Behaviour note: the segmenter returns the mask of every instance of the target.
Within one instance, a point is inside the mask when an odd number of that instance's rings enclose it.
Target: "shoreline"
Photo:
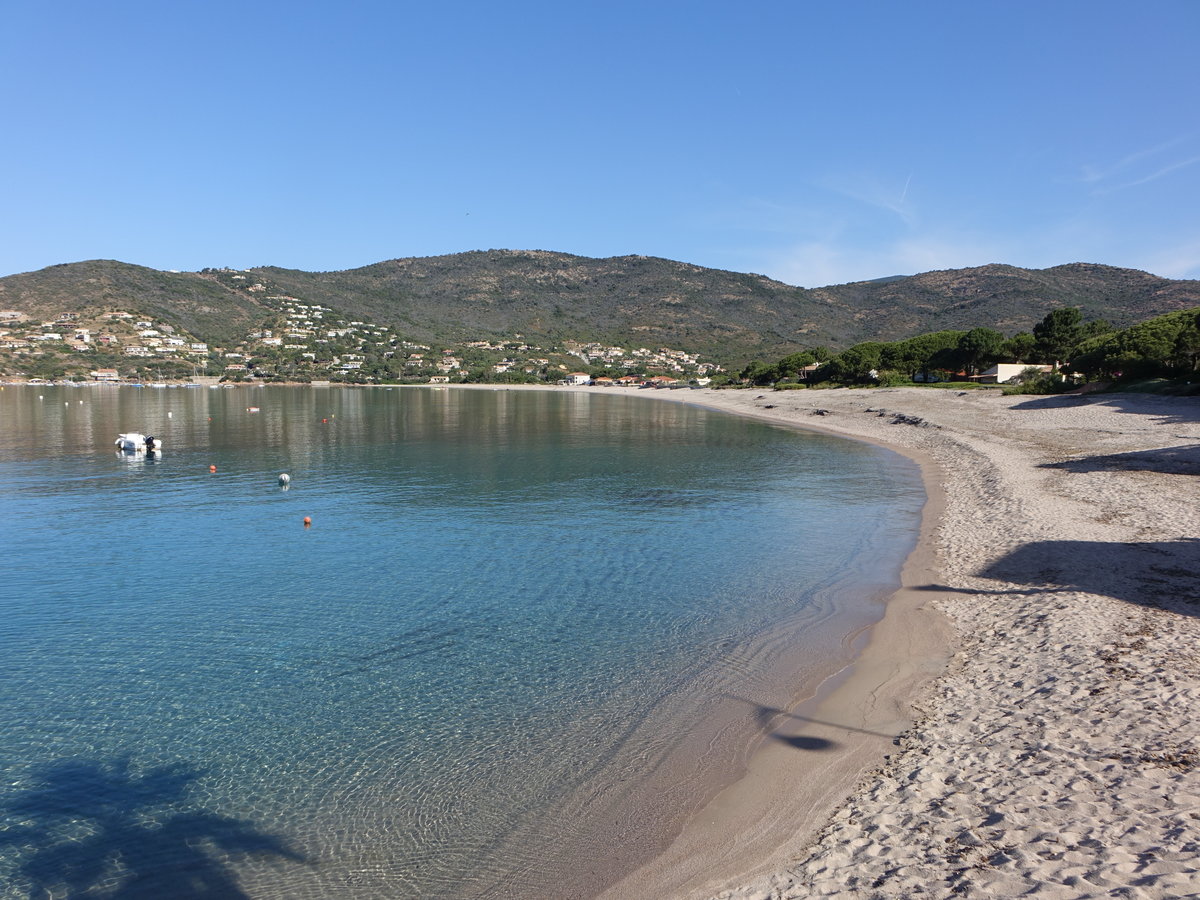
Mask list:
[[[667,399],[881,444],[918,460],[928,479],[938,479],[943,506],[927,506],[921,541],[905,567],[905,581],[848,677],[818,710],[845,711],[844,701],[876,714],[878,701],[912,712],[912,723],[895,745],[880,740],[835,777],[819,802],[791,792],[797,753],[779,742],[767,742],[752,760],[750,772],[690,821],[667,851],[601,895],[604,900],[647,897],[736,900],[790,900],[818,896],[901,898],[914,896],[1179,897],[1200,884],[1200,727],[1189,714],[1200,702],[1200,400],[1140,395],[1005,397],[993,393],[876,388],[804,392],[694,391]],[[943,615],[954,636],[955,649],[940,676],[936,640],[909,644],[915,614]]]
[[[713,391],[650,393],[647,399],[677,402],[801,431],[818,432],[878,446],[905,457],[918,466],[926,497],[915,544],[902,565],[898,587],[885,598],[882,617],[843,639],[853,652],[849,663],[826,678],[813,695],[780,714],[764,731],[740,778],[725,786],[687,823],[664,852],[597,895],[597,900],[635,900],[646,897],[706,898],[746,878],[784,868],[798,850],[815,839],[831,814],[845,802],[865,771],[885,759],[900,735],[914,723],[917,715],[909,703],[941,674],[950,660],[954,635],[950,621],[930,605],[930,596],[916,589],[936,577],[936,535],[946,508],[941,469],[927,453],[869,436],[847,433],[824,422],[800,422],[751,404],[750,391],[720,392],[720,396],[742,402],[714,403]],[[837,746],[835,751],[819,752],[821,745]],[[611,394],[610,389],[572,389]]]
[[[664,842],[660,850],[625,872],[610,870],[598,890],[588,891],[568,874],[560,885],[572,894],[602,900],[641,900],[648,897],[704,899],[749,877],[785,866],[798,849],[815,839],[830,816],[847,800],[863,773],[881,762],[919,715],[910,703],[946,668],[954,635],[949,620],[933,608],[930,595],[918,589],[936,577],[936,536],[946,506],[939,464],[923,449],[898,446],[876,435],[845,432],[825,421],[798,421],[752,404],[757,391],[635,391],[589,386],[458,385],[451,389],[497,391],[552,391],[632,397],[679,403],[799,431],[815,432],[879,447],[908,459],[919,471],[925,496],[914,546],[901,563],[896,585],[880,595],[881,613],[872,621],[831,637],[840,642],[843,661],[809,680],[793,682],[792,698],[757,736],[731,780],[712,784],[705,792],[709,797]]]

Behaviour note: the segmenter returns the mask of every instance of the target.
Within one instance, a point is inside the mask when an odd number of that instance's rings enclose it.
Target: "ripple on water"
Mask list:
[[[237,391],[112,392],[91,411],[90,432],[42,414],[23,391],[4,391],[0,412],[29,432],[0,446],[0,489],[7,501],[0,536],[9,564],[0,609],[0,673],[12,702],[0,709],[5,811],[23,837],[0,849],[0,873],[21,897],[37,883],[58,891],[114,889],[188,869],[257,897],[482,897],[496,884],[533,895],[552,878],[556,849],[584,845],[596,828],[588,813],[635,800],[646,772],[665,766],[723,693],[787,700],[781,676],[803,630],[832,622],[850,599],[891,580],[911,540],[922,497],[915,470],[884,451],[636,399],[411,391],[261,390],[260,414],[247,418]],[[163,435],[169,450],[155,462],[117,457],[108,444],[132,423]],[[50,861],[80,845],[99,866],[95,883],[66,886]],[[714,747],[733,747],[736,721],[710,738]],[[113,861],[134,845],[148,849],[123,871]],[[276,482],[281,470],[293,475],[286,492]],[[476,881],[460,880],[469,861]]]

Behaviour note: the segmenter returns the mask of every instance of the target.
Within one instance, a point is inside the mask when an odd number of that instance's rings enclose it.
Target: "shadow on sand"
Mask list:
[[[892,740],[896,735],[888,733],[883,733],[791,713],[785,710],[765,705],[731,694],[723,694],[722,696],[748,705],[753,708],[756,721],[770,740],[786,744],[796,749],[810,751],[824,751],[836,749],[840,746],[837,742],[821,737],[785,733],[776,725],[780,719],[792,722],[815,724]]]
[[[1200,475],[1200,444],[1104,455],[1089,456],[1055,463],[1044,463],[1039,468],[1058,469],[1073,473],[1084,473],[1126,471],[1144,471],[1167,474],[1190,475]]]
[[[1064,394],[1036,397],[1012,406],[1016,410],[1065,409],[1094,405],[1104,406],[1121,412],[1144,416],[1160,424],[1173,424],[1194,423],[1200,421],[1200,397],[1195,396],[1179,397],[1164,395],[1137,393],[1090,393],[1086,394]]]
[[[23,789],[0,800],[6,827],[0,828],[0,855],[11,879],[30,898],[104,898],[114,900],[247,900],[226,861],[233,856],[258,855],[299,862],[303,859],[280,839],[255,829],[251,823],[210,813],[186,802],[186,796],[199,773],[180,765],[169,765],[134,773],[126,757],[105,763],[86,759],[65,759],[46,764],[34,771]]]
[[[980,577],[1029,586],[1015,589],[975,590],[935,585],[923,586],[922,590],[971,594],[1025,595],[1061,591],[1076,591],[1112,597],[1129,603],[1167,609],[1185,615],[1200,616],[1200,539],[1186,538],[1173,541],[1123,543],[1067,540],[1031,542],[1016,549],[977,573]]]

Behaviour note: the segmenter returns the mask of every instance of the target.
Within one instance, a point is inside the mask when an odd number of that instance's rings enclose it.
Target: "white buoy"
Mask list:
[[[172,412],[168,411],[167,416],[168,418],[172,418],[173,414]]]
[[[278,476],[278,481],[281,486],[287,486],[290,482],[290,477],[287,473],[283,473]]]

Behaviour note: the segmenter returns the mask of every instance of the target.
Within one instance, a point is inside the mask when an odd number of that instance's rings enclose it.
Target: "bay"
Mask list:
[[[5,564],[0,596],[0,781],[2,894],[167,896],[186,879],[201,897],[556,897],[572,872],[584,894],[652,851],[751,751],[764,711],[793,703],[806,677],[815,682],[847,662],[846,634],[876,617],[914,540],[924,493],[914,465],[878,447],[777,428],[632,394],[427,389],[8,387],[0,394],[0,548]],[[112,439],[137,429],[164,441],[159,458],[117,454]],[[595,860],[595,875],[579,875],[582,859]]]

